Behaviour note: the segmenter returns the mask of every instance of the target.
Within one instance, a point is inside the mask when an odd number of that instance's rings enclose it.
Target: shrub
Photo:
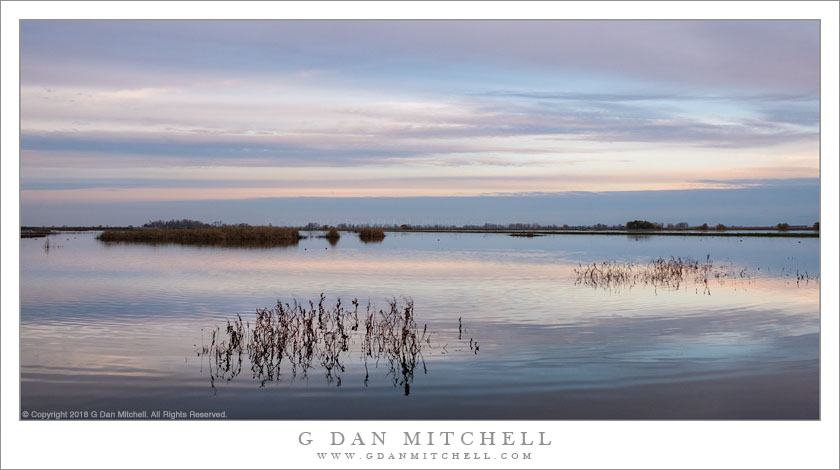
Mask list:
[[[383,240],[386,235],[384,231],[380,229],[368,228],[364,228],[359,231],[359,237],[361,241],[366,242],[379,242]]]
[[[660,225],[647,221],[636,220],[632,221],[628,221],[626,224],[626,228],[629,230],[653,230],[657,229],[661,227]]]

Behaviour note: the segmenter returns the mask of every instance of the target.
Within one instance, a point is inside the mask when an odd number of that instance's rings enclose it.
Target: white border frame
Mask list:
[[[838,42],[838,2],[399,2],[2,2],[2,214],[2,360],[1,467],[6,468],[80,467],[84,468],[141,467],[219,468],[223,467],[376,468],[462,467],[469,468],[498,468],[513,465],[534,468],[685,468],[838,468],[838,426],[838,284],[838,127]],[[18,20],[26,18],[202,18],[206,19],[257,18],[326,19],[340,18],[507,19],[555,18],[596,19],[821,19],[821,28],[821,369],[821,421],[774,421],[365,421],[111,422],[40,422],[19,420],[19,279]],[[546,431],[554,445],[532,451],[532,461],[435,460],[358,460],[341,464],[316,459],[313,452],[332,450],[298,445],[297,435],[305,429],[322,441],[329,431],[357,432],[384,431],[395,437],[406,431]],[[212,455],[205,451],[219,437],[242,451]],[[275,458],[267,462],[247,449],[260,446],[273,447]]]

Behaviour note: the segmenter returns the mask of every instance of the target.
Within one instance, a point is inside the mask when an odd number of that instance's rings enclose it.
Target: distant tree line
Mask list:
[[[626,222],[626,230],[657,230],[662,228],[661,224],[651,222],[644,220],[635,220]]]
[[[597,230],[710,230],[708,223],[692,226],[686,222],[672,223],[663,223],[644,220],[633,220],[620,225],[610,225],[599,223],[591,225],[583,225],[524,223],[511,223],[507,224],[493,223],[456,225],[449,224],[363,224],[341,223],[334,226],[311,222],[299,227],[291,227],[307,230],[331,230],[358,231],[364,229],[408,230],[525,230]],[[151,221],[143,225],[144,228],[160,228],[183,229],[218,227],[251,227],[248,223],[228,224],[218,221],[208,224],[197,220],[187,219],[173,219],[167,221],[163,220]],[[810,229],[819,232],[819,221],[810,226],[792,226],[787,223],[779,223],[774,226],[761,227],[728,226],[718,223],[713,228],[721,232],[728,229],[775,229],[780,231]]]
[[[188,219],[174,219],[167,221],[161,220],[151,221],[143,225],[144,228],[179,228],[183,229],[204,228],[211,227],[211,225],[200,221]]]
[[[174,219],[167,221],[161,220],[151,221],[143,225],[144,228],[157,228],[180,229],[208,228],[213,227],[251,227],[251,225],[246,223],[230,224],[226,224],[221,221],[216,221],[211,224],[208,224],[201,221],[189,219]],[[270,228],[271,224],[268,225]]]

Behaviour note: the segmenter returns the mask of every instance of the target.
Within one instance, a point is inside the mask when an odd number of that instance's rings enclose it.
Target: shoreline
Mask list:
[[[704,231],[661,231],[577,230],[562,230],[540,229],[527,230],[517,229],[428,228],[377,228],[382,231],[389,233],[458,233],[481,234],[506,234],[514,237],[529,238],[556,235],[594,235],[617,236],[634,236],[638,237],[657,236],[714,237],[738,237],[805,238],[820,238],[819,232],[810,232],[758,231],[770,229],[739,229],[744,231],[727,230],[723,231],[714,230]],[[121,227],[74,227],[70,228],[52,227],[37,228],[31,227],[26,227],[21,229],[21,238],[37,238],[62,232],[109,231],[138,232],[145,229],[136,227],[129,228]],[[324,231],[325,230],[297,227],[273,227],[304,232]],[[362,229],[337,228],[337,232],[357,232]],[[162,229],[176,231],[188,231],[192,229]],[[264,226],[252,226],[258,228]]]
[[[381,229],[386,232],[429,233],[483,233],[506,234],[519,237],[534,237],[554,235],[604,235],[637,236],[702,236],[737,237],[771,237],[794,238],[819,238],[819,233],[795,232],[728,232],[724,231],[694,232],[668,232],[646,231],[611,231],[537,230],[506,230],[502,229],[496,230],[456,229]]]

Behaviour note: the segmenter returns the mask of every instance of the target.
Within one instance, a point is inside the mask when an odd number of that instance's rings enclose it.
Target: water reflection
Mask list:
[[[261,388],[268,382],[281,379],[284,360],[291,379],[308,377],[309,372],[316,364],[322,368],[328,384],[342,385],[342,373],[346,372],[345,362],[353,344],[360,344],[358,352],[364,365],[364,385],[368,386],[370,377],[369,362],[375,367],[382,361],[387,365],[394,387],[401,387],[407,396],[418,366],[427,374],[427,367],[422,350],[432,347],[431,336],[425,323],[421,331],[415,320],[413,300],[404,298],[401,304],[395,299],[390,300],[388,309],[375,310],[369,302],[360,316],[358,299],[351,301],[352,309],[345,309],[339,299],[333,308],[324,307],[325,297],[322,293],[318,304],[286,303],[279,301],[273,308],[257,309],[254,328],[239,315],[224,328],[211,331],[210,345],[203,345],[198,353],[207,357],[212,388],[218,378],[230,382],[242,372],[243,354],[248,357],[253,378],[259,380]],[[476,355],[479,350],[479,344],[470,337],[469,348]],[[459,317],[459,341],[464,330]]]
[[[123,244],[132,244],[145,245],[157,247],[181,245],[188,245],[200,248],[204,247],[213,248],[218,247],[235,249],[239,248],[248,249],[263,249],[280,248],[297,247],[300,241],[299,239],[279,239],[268,241],[228,241],[224,240],[210,241],[203,242],[199,241],[187,243],[183,243],[174,241],[156,240],[132,240],[128,241],[118,240],[99,240],[106,247],[117,246]]]
[[[504,234],[389,233],[384,244],[365,244],[356,234],[345,231],[334,249],[316,231],[296,247],[259,250],[180,245],[103,244],[92,233],[49,236],[52,250],[44,252],[44,239],[21,239],[21,409],[190,409],[225,410],[236,419],[426,419],[819,418],[819,400],[819,239],[696,237],[653,237],[644,243],[617,236],[546,236],[520,240]],[[705,260],[708,253],[715,271],[724,264],[727,277],[707,278],[713,296],[691,293],[695,277],[686,275],[677,290],[638,283],[631,289],[615,285],[619,293],[575,285],[575,269],[609,260],[645,268],[654,259]],[[303,330],[287,334],[282,354],[278,349],[283,335],[277,311],[273,313],[274,341],[250,348],[256,324],[254,306],[274,306],[279,292],[288,299],[313,299],[312,346],[307,353]],[[368,355],[365,348],[367,299],[412,297],[415,336],[423,359],[388,345],[402,338],[402,322],[383,337],[374,327]],[[340,296],[344,301],[344,340],[337,325],[318,329],[319,292],[328,292],[324,310],[331,313]],[[391,306],[378,300],[374,325],[381,323],[380,308],[389,314]],[[364,299],[354,317],[351,298]],[[396,312],[403,316],[406,302],[399,299]],[[425,325],[430,342],[421,341]]]

